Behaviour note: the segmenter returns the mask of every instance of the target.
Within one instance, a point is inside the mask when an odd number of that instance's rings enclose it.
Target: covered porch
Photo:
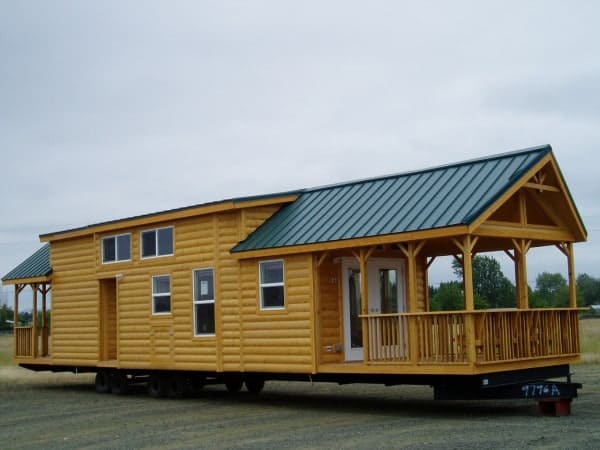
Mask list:
[[[50,266],[50,246],[46,244],[9,273],[2,278],[3,285],[14,285],[14,301],[13,305],[14,315],[14,358],[19,362],[40,362],[49,361],[51,350],[50,326],[48,322],[49,306],[52,276],[52,270]],[[23,308],[23,294],[29,290],[31,294],[31,320],[24,324],[20,319],[20,314]]]
[[[446,373],[467,374],[578,362],[580,353],[578,310],[576,302],[573,244],[566,242],[551,244],[545,241],[520,238],[490,238],[480,234],[402,243],[371,246],[363,248],[326,252],[315,257],[317,327],[320,345],[318,372],[342,372],[346,371],[394,373]],[[527,254],[531,246],[552,245],[564,255],[569,279],[569,306],[562,308],[530,308],[527,281]],[[516,287],[515,308],[475,310],[472,259],[478,252],[491,251],[506,251],[514,263]],[[450,254],[462,263],[463,271],[464,309],[455,311],[431,311],[427,271],[436,257]],[[388,271],[391,266],[400,268],[397,281],[398,299],[392,308],[383,305],[390,301],[372,298],[385,295],[383,270]],[[359,280],[354,298],[348,298],[350,289],[344,286],[349,280],[345,273],[344,260],[355,259]],[[379,275],[373,277],[372,260],[385,262]],[[358,349],[358,357],[350,357]],[[391,264],[396,258],[399,264]],[[338,286],[332,286],[333,279]]]

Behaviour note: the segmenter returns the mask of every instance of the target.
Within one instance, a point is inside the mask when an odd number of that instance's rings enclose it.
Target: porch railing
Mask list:
[[[34,357],[33,346],[33,327],[29,326],[24,327],[15,327],[14,331],[15,343],[15,357]]]
[[[49,327],[38,327],[37,332],[34,337],[34,328],[31,326],[22,326],[14,328],[15,350],[15,357],[47,357],[50,353]]]
[[[561,308],[556,309],[501,310],[486,310],[471,312],[460,311],[371,315],[363,317],[367,322],[369,338],[369,362],[411,362],[419,364],[462,364],[470,362],[481,364],[550,357],[571,356],[580,354],[578,309]],[[473,327],[474,338],[471,344],[474,348],[475,361],[468,361],[469,352],[467,334],[468,325]]]

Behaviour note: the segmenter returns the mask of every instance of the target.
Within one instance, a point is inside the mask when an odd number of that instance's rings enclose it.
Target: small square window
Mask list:
[[[284,283],[284,266],[282,260],[273,260],[271,261],[264,261],[259,263],[260,291],[260,301],[261,309],[283,309],[285,306]]]
[[[173,227],[167,227],[163,228],[159,228],[151,230],[141,231],[141,254],[142,258],[148,258],[152,257],[173,255],[174,251],[173,236]]]
[[[122,261],[131,261],[131,234],[121,234],[123,235],[110,236],[102,238],[102,263],[110,263]]]

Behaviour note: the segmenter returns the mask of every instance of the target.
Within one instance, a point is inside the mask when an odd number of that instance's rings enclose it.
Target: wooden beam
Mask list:
[[[31,287],[33,291],[32,306],[32,336],[33,344],[32,349],[33,357],[36,358],[38,354],[38,338],[37,315],[37,305],[38,285],[34,283]]]
[[[525,197],[522,189],[518,192],[519,208],[519,220],[521,227],[526,227],[527,225],[527,207]]]
[[[576,282],[574,260],[574,250],[572,242],[564,242],[555,245],[567,258],[568,270],[569,294],[569,308],[577,308],[576,287]]]
[[[472,252],[478,239],[474,239],[469,235],[465,235],[461,246],[463,250],[462,258],[463,264],[463,279],[464,301],[464,310],[471,313],[475,310],[474,303],[473,273],[472,260]],[[476,360],[475,335],[475,324],[473,314],[468,314],[465,318],[465,334],[467,354],[467,358],[470,364],[475,364]]]
[[[326,258],[328,257],[330,252],[328,251],[324,251],[326,252],[322,252],[317,258],[316,265],[318,267],[320,267]]]
[[[529,189],[533,189],[539,192],[547,191],[552,192],[561,192],[560,189],[554,186],[537,183],[527,182],[529,183],[525,183],[524,187]]]
[[[492,223],[484,223],[473,234],[482,237],[505,238],[511,238],[528,239],[559,242],[564,241],[575,241],[574,236],[567,230],[557,227],[534,225],[529,224],[526,228],[516,225]]]
[[[516,284],[516,295],[517,293],[516,305],[518,309],[529,309],[528,291],[527,272],[526,255],[531,246],[532,242],[524,239],[516,240],[518,239],[512,239],[514,247],[515,278]]]
[[[464,235],[467,231],[467,227],[464,224],[445,228],[425,230],[420,231],[349,239],[334,241],[295,245],[293,246],[253,250],[231,253],[231,256],[235,259],[249,259],[262,257],[281,256],[288,254],[298,254],[330,250],[340,250],[345,249],[349,250],[354,248],[390,244],[395,244],[400,241],[404,242],[411,241],[417,241],[430,239],[445,238]]]
[[[359,260],[361,284],[361,315],[366,316],[369,314],[368,305],[369,305],[368,290],[368,259],[374,250],[374,246],[373,248],[361,248],[358,255]],[[368,320],[364,318],[362,319],[362,331],[363,357],[364,361],[369,361],[369,335]]]

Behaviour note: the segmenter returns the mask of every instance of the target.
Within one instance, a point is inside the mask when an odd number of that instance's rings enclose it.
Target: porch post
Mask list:
[[[528,291],[526,255],[531,245],[531,241],[523,239],[517,240],[513,239],[513,244],[515,248],[514,256],[515,268],[516,294],[517,293],[516,305],[518,309],[529,309]]]
[[[36,282],[30,285],[33,291],[32,308],[32,338],[33,344],[32,349],[33,357],[36,358],[38,354],[38,340],[37,317],[37,302],[38,286]]]
[[[558,249],[567,257],[568,264],[569,298],[569,308],[577,308],[576,287],[576,282],[574,260],[574,252],[573,243],[570,242],[566,243],[557,244]]]
[[[17,329],[19,325],[18,314],[19,316],[19,294],[22,289],[22,285],[16,284],[14,286],[15,291],[14,292],[14,304],[13,327],[13,355],[15,358],[18,354],[18,341],[19,341]]]
[[[423,247],[425,241],[421,241],[420,243],[410,242],[404,245],[399,244],[398,247],[404,254],[407,260],[407,309],[409,313],[413,313],[418,312],[417,291],[417,281],[416,258]],[[413,363],[417,363],[419,358],[418,332],[417,325],[412,317],[409,316],[408,320],[409,342],[409,357]]]
[[[41,283],[40,290],[42,294],[42,326],[41,330],[42,340],[42,347],[41,356],[48,356],[48,335],[47,320],[46,316],[47,312],[47,299],[48,285],[45,283]]]
[[[369,313],[368,304],[369,306],[368,295],[368,259],[375,249],[375,247],[370,248],[364,248],[360,249],[359,254],[353,254],[359,260],[361,287],[361,315],[366,317]],[[363,360],[368,361],[370,357],[369,346],[369,327],[367,318],[361,318],[362,326],[362,332],[363,354],[364,352]]]
[[[474,304],[473,274],[472,257],[472,253],[478,238],[472,239],[470,235],[466,235],[461,243],[457,240],[453,240],[462,252],[463,272],[463,282],[465,310],[470,313],[465,316],[465,342],[467,357],[467,361],[472,364],[476,362],[476,352],[475,343],[476,339],[475,332],[475,322],[473,313],[475,309]]]

